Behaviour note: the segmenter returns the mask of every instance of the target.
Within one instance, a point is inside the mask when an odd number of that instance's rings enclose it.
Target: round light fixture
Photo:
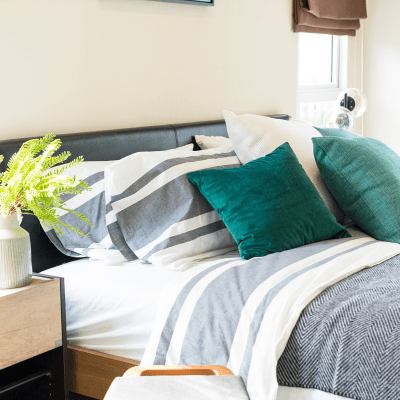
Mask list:
[[[366,110],[367,106],[367,99],[365,95],[361,90],[354,88],[350,88],[345,90],[340,94],[338,98],[339,106],[346,108],[351,112],[353,116],[357,118],[364,114]]]
[[[351,112],[347,109],[343,107],[335,107],[326,112],[324,119],[324,126],[328,128],[336,128],[343,129],[351,131],[354,125],[354,117]]]

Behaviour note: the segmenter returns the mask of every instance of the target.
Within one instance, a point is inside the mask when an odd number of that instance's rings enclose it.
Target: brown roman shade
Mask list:
[[[293,22],[294,32],[301,32],[316,33],[334,35],[341,35],[356,36],[356,30],[360,28],[360,19],[367,19],[366,0],[293,0]]]

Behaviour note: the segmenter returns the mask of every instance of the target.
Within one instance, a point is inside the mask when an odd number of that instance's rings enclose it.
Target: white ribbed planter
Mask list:
[[[4,218],[0,216],[0,289],[5,289],[23,286],[32,282],[31,269],[30,244],[29,232],[20,227],[16,213]]]

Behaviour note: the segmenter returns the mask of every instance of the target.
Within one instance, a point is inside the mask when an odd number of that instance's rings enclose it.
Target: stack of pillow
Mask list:
[[[234,170],[209,170],[193,172],[188,175],[189,178],[217,211],[237,242],[242,258],[248,259],[286,250],[318,241],[334,238],[343,238],[351,236],[340,223],[344,220],[344,215],[327,188],[319,171],[313,155],[313,137],[321,137],[320,133],[307,123],[293,120],[285,121],[261,116],[247,115],[238,116],[231,112],[224,111],[224,115],[231,143],[240,161],[244,165]],[[196,137],[200,147],[204,146],[204,138]]]
[[[62,198],[66,203],[65,208],[77,211],[84,215],[92,222],[92,226],[88,225],[75,215],[66,211],[62,211],[58,210],[61,222],[74,226],[87,235],[83,236],[69,229],[62,228],[63,235],[59,235],[55,230],[42,225],[44,230],[51,241],[57,248],[61,252],[71,257],[89,257],[93,259],[103,259],[106,265],[126,261],[127,258],[120,252],[119,247],[114,242],[107,226],[106,217],[107,213],[106,209],[105,192],[106,187],[105,174],[105,169],[115,163],[115,161],[95,161],[91,162],[83,162],[73,168],[66,170],[63,174],[75,175],[80,180],[84,180],[90,188],[90,191],[86,191],[78,195],[63,195]],[[177,151],[190,152],[193,150],[193,144],[190,144],[177,149]],[[130,252],[130,259],[137,259],[133,252]]]
[[[238,116],[230,112],[224,112],[230,139],[224,138],[225,146],[231,142],[240,160],[246,167],[259,157],[267,154],[264,158],[275,158],[280,164],[271,162],[272,168],[267,169],[270,178],[276,183],[276,176],[280,166],[282,175],[289,170],[288,163],[278,159],[283,150],[291,146],[297,158],[329,210],[335,215],[337,222],[344,223],[344,217],[338,208],[367,233],[378,240],[400,243],[400,158],[394,151],[378,140],[361,137],[354,133],[339,129],[315,128],[300,121],[291,120],[290,122],[276,120],[266,117],[247,115]],[[224,194],[216,187],[223,181],[222,172],[216,171],[205,171],[190,174],[189,177],[197,186],[218,211]],[[275,222],[280,239],[288,239],[284,235],[285,227],[294,236],[296,224],[308,217],[305,209],[290,222],[288,217],[285,222],[276,223],[293,214],[286,210],[280,217],[278,207],[272,208],[269,214],[273,220],[268,228],[264,225],[258,236],[265,238],[266,231],[273,228]],[[238,241],[239,247],[246,248],[246,242],[255,241],[253,224],[246,229],[239,227],[239,219],[232,218],[232,211],[225,206],[220,211],[222,218]],[[284,187],[290,181],[283,175],[280,194],[276,195],[270,185],[264,189],[273,195],[280,207],[294,197],[301,198],[294,191],[294,185],[285,192]],[[304,199],[303,208],[313,207],[314,220],[308,226],[310,230],[313,224],[315,229],[326,223],[325,229],[333,223],[317,218],[316,212],[321,203],[314,200],[309,190],[309,199]],[[207,139],[203,136],[196,138],[200,143],[200,147],[206,146]],[[247,208],[249,215],[258,213],[253,199],[254,209]],[[343,237],[348,236],[342,230],[331,237]],[[278,147],[272,152],[272,148],[284,141],[288,142]],[[303,244],[309,243],[308,239],[305,235]],[[270,252],[263,243],[262,249]],[[301,226],[296,233],[301,235]],[[229,171],[223,171],[227,178]],[[259,193],[254,197],[266,195]],[[255,161],[260,164],[261,158]],[[296,210],[293,205],[290,211]],[[283,240],[280,245],[286,246]]]
[[[64,197],[68,208],[89,216],[93,226],[82,224],[78,226],[87,236],[83,237],[72,231],[64,229],[63,236],[52,230],[45,232],[62,253],[75,257],[87,257],[104,260],[109,265],[124,261],[140,260],[173,270],[180,270],[191,261],[218,255],[237,249],[237,244],[218,214],[188,179],[186,174],[200,169],[219,168],[235,168],[241,165],[231,145],[226,147],[194,152],[192,144],[179,148],[166,151],[142,152],[133,154],[118,161],[100,162],[84,162],[72,170],[67,171],[88,183],[92,190],[76,196]],[[69,212],[61,215],[61,221],[74,225],[79,223],[79,219]]]
[[[69,255],[102,258],[108,263],[137,259],[170,269],[181,270],[192,260],[219,255],[238,248],[243,259],[263,256],[323,240],[350,237],[343,225],[346,215],[372,236],[379,240],[400,242],[399,216],[400,204],[400,158],[384,144],[376,140],[364,138],[347,131],[314,128],[304,122],[293,120],[285,121],[254,115],[238,115],[225,111],[224,116],[230,138],[196,136],[196,142],[202,150],[193,152],[193,145],[167,151],[136,153],[114,162],[83,163],[79,170],[72,172],[89,183],[94,190],[67,200],[69,207],[89,216],[95,226],[78,226],[89,235],[84,238],[67,230],[62,237],[52,231],[46,232],[59,250]],[[73,215],[65,214],[66,222],[74,225]]]

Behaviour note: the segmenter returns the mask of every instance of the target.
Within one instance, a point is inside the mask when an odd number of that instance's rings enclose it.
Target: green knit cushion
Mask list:
[[[314,146],[314,155],[319,169],[327,186],[344,212],[358,225],[369,234],[379,240],[400,243],[400,157],[386,145],[375,139],[359,137],[355,138],[321,137],[312,139]]]
[[[350,236],[345,228],[336,222],[335,218],[326,206],[300,164],[296,156],[288,143],[284,143],[271,153],[237,168],[206,170],[192,172],[187,175],[190,181],[197,187],[218,213],[238,244],[241,257],[245,259],[264,256],[269,254],[286,250],[325,239],[346,237]]]
[[[325,128],[313,127],[318,130],[323,137],[332,136],[346,138],[361,138],[361,136],[357,135],[358,134],[343,129],[329,128]]]

